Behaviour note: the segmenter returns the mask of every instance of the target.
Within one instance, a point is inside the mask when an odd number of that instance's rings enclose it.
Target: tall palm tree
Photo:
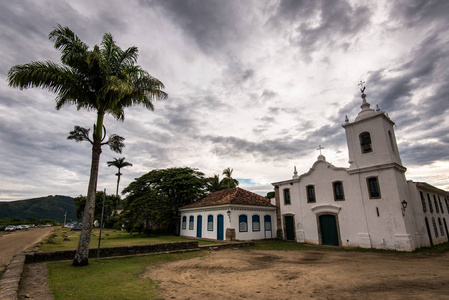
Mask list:
[[[215,174],[213,175],[215,176],[207,178],[207,190],[212,193],[213,192],[219,191],[225,189],[225,188],[219,178],[219,175]]]
[[[222,179],[221,183],[228,189],[237,187],[239,184],[239,182],[235,179],[232,178],[233,169],[229,168],[224,169],[222,175],[226,176]]]
[[[121,168],[129,166],[132,166],[132,164],[128,162],[125,161],[125,157],[123,157],[118,159],[116,158],[115,157],[113,161],[107,161],[108,167],[113,166],[114,166],[119,169],[118,170],[117,174],[114,174],[118,177],[117,180],[116,196],[118,197],[118,192],[119,188],[120,178],[122,174],[120,172]]]
[[[167,98],[167,94],[163,90],[164,84],[136,64],[138,54],[138,47],[131,47],[125,50],[116,45],[111,34],[105,33],[100,46],[95,45],[91,51],[71,29],[59,25],[49,35],[49,39],[54,43],[54,47],[61,52],[61,58],[62,65],[49,61],[41,62],[32,62],[27,64],[14,66],[9,70],[8,79],[10,86],[22,89],[40,87],[56,94],[56,109],[73,104],[79,109],[95,110],[98,114],[94,125],[92,140],[89,136],[89,130],[78,126],[70,134],[68,138],[77,141],[89,141],[92,145],[91,170],[83,221],[83,227],[73,264],[75,266],[83,266],[88,264],[88,251],[93,222],[99,163],[102,145],[108,144],[112,150],[120,153],[123,146],[123,138],[115,135],[110,136],[109,141],[103,142],[106,134],[103,123],[105,114],[109,114],[120,121],[124,121],[124,108],[139,104],[150,110],[154,110],[153,101]]]

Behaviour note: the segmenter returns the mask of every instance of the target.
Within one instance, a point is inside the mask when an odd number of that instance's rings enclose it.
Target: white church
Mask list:
[[[298,176],[295,168],[292,179],[271,183],[275,188],[275,196],[277,209],[277,238],[310,244],[346,247],[356,247],[410,251],[422,247],[428,247],[448,241],[449,193],[426,183],[407,180],[405,176],[406,169],[402,164],[398,149],[393,127],[395,123],[381,109],[372,110],[362,89],[362,109],[352,123],[347,118],[342,126],[345,129],[349,154],[349,168],[336,167],[330,164],[321,153],[308,172]]]

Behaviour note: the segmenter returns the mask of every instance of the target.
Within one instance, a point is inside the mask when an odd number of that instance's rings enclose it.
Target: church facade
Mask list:
[[[329,163],[321,154],[307,173],[300,175],[295,171],[292,179],[272,183],[275,188],[276,205],[278,209],[277,216],[278,238],[311,244],[398,250],[409,251],[422,247],[427,247],[448,241],[449,193],[425,183],[408,181],[405,176],[406,169],[402,164],[394,131],[394,122],[379,108],[372,110],[362,90],[363,103],[358,115],[352,123],[347,118],[342,126],[345,130],[349,155],[349,168],[336,167]]]

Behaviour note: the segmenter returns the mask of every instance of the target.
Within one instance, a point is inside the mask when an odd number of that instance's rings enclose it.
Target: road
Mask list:
[[[15,253],[21,252],[28,248],[32,246],[41,240],[54,229],[51,227],[45,227],[41,228],[32,228],[28,230],[23,230],[10,233],[0,233],[0,273],[4,268],[8,264]]]

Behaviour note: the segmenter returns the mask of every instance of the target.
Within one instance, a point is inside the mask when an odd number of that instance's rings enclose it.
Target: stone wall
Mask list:
[[[198,241],[187,241],[183,242],[178,242],[155,244],[140,245],[117,247],[102,247],[100,250],[100,257],[112,257],[133,255],[153,253],[170,252],[184,250],[191,250],[198,249]],[[26,259],[25,263],[30,263],[65,260],[73,260],[76,250],[67,250],[63,251],[44,252],[26,253]],[[97,258],[97,249],[91,248],[89,251],[89,258]]]

